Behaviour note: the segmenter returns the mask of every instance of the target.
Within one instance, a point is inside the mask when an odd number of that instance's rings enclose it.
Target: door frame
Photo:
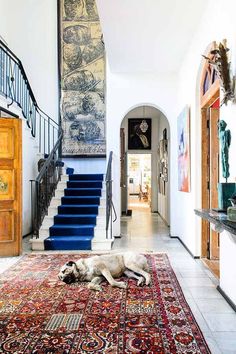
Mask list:
[[[208,145],[210,140],[208,128],[208,114],[207,110],[220,98],[220,83],[217,77],[213,82],[214,69],[211,70],[210,64],[206,61],[205,65],[202,72],[200,87],[201,95],[200,103],[201,113],[201,141],[202,145],[201,156],[201,183],[202,209],[209,209],[210,198],[209,189],[210,178],[208,170],[206,167],[209,164],[207,152],[208,152]],[[209,222],[202,219],[201,236],[202,234],[201,245],[201,258],[207,258],[208,254],[208,247],[209,249],[208,241],[210,229],[210,225]],[[207,74],[209,77],[209,87],[205,92],[205,82]],[[207,57],[211,57],[210,53]]]

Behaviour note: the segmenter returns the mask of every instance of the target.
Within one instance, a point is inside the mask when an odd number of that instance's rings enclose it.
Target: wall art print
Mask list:
[[[128,120],[128,149],[131,150],[150,150],[151,148],[151,122],[152,122],[151,118],[131,118],[129,119]]]
[[[184,192],[190,192],[190,109],[187,105],[183,110],[178,117],[177,126],[177,131],[178,151],[178,190]]]
[[[92,157],[105,156],[106,152],[105,102],[105,66],[104,45],[102,39],[102,35],[95,0],[58,0],[58,4],[59,14],[58,18],[59,24],[59,49],[60,79],[61,99],[60,103],[61,123],[63,131],[63,138],[61,152],[62,156],[66,157],[71,156]]]

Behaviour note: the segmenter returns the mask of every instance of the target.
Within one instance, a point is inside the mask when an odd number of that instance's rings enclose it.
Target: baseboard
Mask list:
[[[217,289],[227,302],[232,308],[236,313],[236,306],[233,302],[225,293],[219,285],[218,284]]]
[[[172,236],[170,235],[171,238],[175,238],[179,240],[180,242],[188,252],[191,256],[192,258],[196,259],[200,259],[200,256],[194,256],[193,254],[182,240],[179,236]]]
[[[154,211],[153,213],[157,213],[160,217],[167,227],[171,227],[170,226],[168,223],[162,216],[158,211]]]

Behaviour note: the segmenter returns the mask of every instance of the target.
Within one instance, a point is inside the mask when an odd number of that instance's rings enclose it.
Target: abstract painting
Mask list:
[[[131,150],[150,150],[151,148],[151,119],[149,118],[132,118],[128,119],[128,149]]]
[[[184,192],[190,192],[190,110],[187,105],[183,110],[178,117],[177,125],[178,157],[178,190]]]
[[[67,157],[71,156],[94,157],[105,156],[106,152],[105,101],[105,66],[104,47],[100,25],[95,0],[58,0],[59,24],[59,49],[60,83],[60,104],[61,124],[63,131],[63,138],[61,152],[62,156]]]

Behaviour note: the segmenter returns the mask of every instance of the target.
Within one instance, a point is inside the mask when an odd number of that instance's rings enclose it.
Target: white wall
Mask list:
[[[36,99],[40,107],[55,120],[58,121],[58,87],[57,64],[57,4],[56,0],[24,0],[24,2],[17,0],[0,0],[0,34],[7,43],[9,47],[18,57],[21,60],[33,91]],[[37,153],[38,149],[38,145],[37,140],[31,137],[30,131],[23,118],[22,134],[23,144],[23,235],[28,233],[31,228],[31,214],[30,191],[30,185],[29,180],[35,178],[37,174],[37,162],[40,157]],[[21,111],[12,105],[10,109],[22,117]],[[6,102],[1,96],[0,101],[0,105],[6,108]]]
[[[174,142],[176,138],[176,132],[172,128],[172,123],[176,118],[177,112],[175,108],[176,104],[176,96],[177,88],[176,77],[173,75],[168,76],[152,74],[115,74],[110,72],[108,63],[107,68],[107,110],[107,151],[114,151],[114,164],[113,175],[114,185],[113,192],[114,203],[117,211],[120,211],[120,126],[123,119],[130,110],[141,105],[150,105],[160,110],[167,118],[170,124],[171,129],[170,134],[170,140]],[[174,215],[175,207],[174,201],[175,199],[176,177],[171,173],[170,178],[172,187],[170,193],[173,201],[171,208],[171,215]],[[114,227],[114,235],[120,235],[120,218],[119,215]],[[175,231],[172,227],[172,223],[170,221],[172,234],[175,235]],[[178,157],[173,153],[173,160]],[[175,151],[174,147],[171,151]],[[171,165],[171,172],[173,170]]]
[[[168,180],[166,183],[166,193],[165,195],[158,192],[158,211],[159,213],[167,223],[169,226],[170,222],[170,170],[171,152],[169,128],[169,125],[167,119],[162,115],[161,115],[158,123],[158,142],[163,139],[163,129],[167,129],[168,150]],[[158,172],[158,176],[159,174],[159,166],[157,166]]]
[[[83,173],[87,174],[91,173],[92,174],[97,173],[106,175],[106,171],[107,165],[106,158],[62,158],[62,159],[65,163],[66,167],[70,167],[74,168],[74,173]],[[105,180],[105,175],[104,177]]]
[[[236,55],[236,31],[235,22],[236,4],[234,0],[228,0],[223,2],[219,0],[214,1],[210,0],[209,4],[192,41],[191,45],[183,63],[179,76],[178,98],[177,110],[179,114],[185,105],[189,104],[191,108],[191,193],[176,192],[176,204],[181,206],[181,208],[176,208],[174,218],[172,218],[173,228],[194,255],[200,255],[201,239],[201,219],[194,214],[194,208],[201,208],[201,133],[199,95],[200,80],[201,68],[205,60],[201,58],[201,54],[207,54],[207,48],[212,41],[220,41],[226,37],[230,51],[233,72],[235,75]],[[235,181],[236,173],[236,166],[234,157],[236,146],[236,106],[229,103],[227,107],[223,106],[220,111],[220,118],[225,120],[228,124],[227,128],[231,129],[232,137],[232,143],[230,151],[230,176],[229,181]],[[173,162],[173,167],[177,172],[177,158]],[[176,119],[172,128],[176,131]]]

